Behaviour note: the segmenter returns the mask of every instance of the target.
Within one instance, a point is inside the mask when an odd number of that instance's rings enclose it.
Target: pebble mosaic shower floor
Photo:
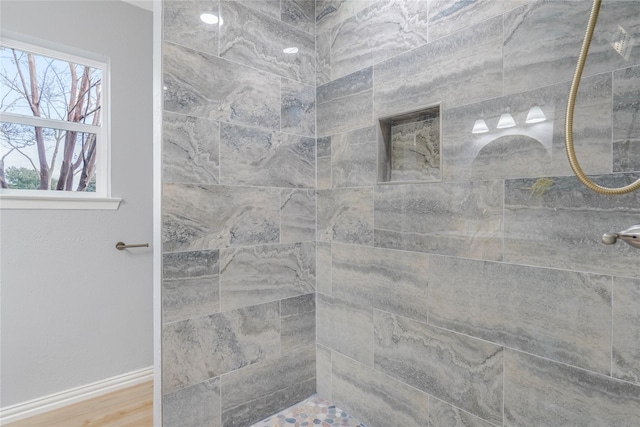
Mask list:
[[[255,424],[251,427],[329,427],[335,426],[346,427],[367,427],[337,407],[330,402],[317,395],[314,395],[302,402],[289,408],[284,410],[277,414]]]

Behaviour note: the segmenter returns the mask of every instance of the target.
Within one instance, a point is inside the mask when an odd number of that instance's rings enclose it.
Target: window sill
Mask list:
[[[13,210],[17,209],[32,210],[117,210],[122,199],[120,198],[90,196],[86,194],[48,195],[30,195],[4,194],[0,193],[0,210]]]

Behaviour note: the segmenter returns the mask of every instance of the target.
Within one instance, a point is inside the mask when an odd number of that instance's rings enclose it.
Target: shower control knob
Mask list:
[[[640,225],[634,225],[628,229],[617,233],[605,233],[602,237],[602,242],[607,245],[612,245],[616,243],[619,238],[624,241],[628,244],[636,248],[640,248]]]

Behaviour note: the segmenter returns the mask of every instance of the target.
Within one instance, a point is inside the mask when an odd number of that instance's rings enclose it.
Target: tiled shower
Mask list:
[[[600,235],[640,223],[640,193],[613,198],[589,192],[575,180],[564,155],[563,124],[568,89],[591,6],[589,1],[310,0],[165,0],[163,35],[163,426],[249,426],[317,392],[371,427],[454,426],[640,426],[640,252],[624,244],[602,246]],[[582,167],[602,185],[617,186],[633,181],[640,173],[640,3],[633,1],[605,0],[576,106],[575,139]],[[390,152],[381,129],[394,116],[435,107],[439,116],[428,156],[416,149],[413,157],[430,162],[427,180],[384,180]],[[220,17],[215,26],[198,21],[204,11]],[[531,120],[536,106],[545,118]]]

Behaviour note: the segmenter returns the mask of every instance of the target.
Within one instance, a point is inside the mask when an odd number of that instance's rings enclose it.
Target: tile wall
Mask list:
[[[163,151],[163,426],[247,426],[311,396],[316,391],[315,300],[316,274],[315,214],[316,200],[315,7],[314,1],[289,0],[265,1],[164,0],[163,76],[164,80]],[[198,17],[205,11],[222,18],[223,25],[206,25]],[[284,47],[299,47],[296,55],[284,54]]]
[[[563,122],[568,88],[589,11],[588,1],[319,0],[165,1],[164,49],[163,382],[164,426],[247,426],[317,392],[370,426],[640,425],[640,252],[625,245],[605,246],[598,242],[602,234],[640,223],[640,193],[614,198],[589,193],[573,177],[564,157]],[[634,2],[605,0],[578,101],[575,122],[577,149],[584,169],[603,185],[618,186],[637,178],[640,171],[640,42],[621,55],[610,47],[625,32],[640,41],[640,7]],[[377,119],[437,105],[441,104],[441,181],[416,184],[378,185],[381,152]],[[204,7],[218,13],[225,23],[212,29],[196,21]],[[525,123],[532,106],[541,106],[548,120],[534,124]],[[516,127],[496,129],[502,113],[512,114]],[[484,119],[490,132],[471,134],[476,119]],[[289,45],[300,48],[296,57],[281,53]]]
[[[317,227],[317,391],[371,427],[408,426],[492,426],[538,425],[623,426],[640,425],[640,252],[626,245],[602,246],[600,235],[640,223],[640,193],[613,198],[597,195],[583,188],[572,175],[564,154],[563,123],[569,86],[589,12],[590,1],[511,1],[395,0],[363,1],[317,0],[316,17],[318,166]],[[620,186],[640,177],[640,43],[630,47],[624,58],[611,47],[624,30],[635,40],[640,40],[640,6],[635,2],[605,0],[579,95],[575,121],[577,151],[584,169],[604,186]],[[380,118],[437,105],[442,107],[442,181],[433,183],[378,185],[379,135],[366,137]],[[532,106],[540,106],[548,120],[533,125],[525,122]],[[497,130],[498,118],[510,112],[517,126]],[[484,119],[490,132],[471,134],[476,119]]]

